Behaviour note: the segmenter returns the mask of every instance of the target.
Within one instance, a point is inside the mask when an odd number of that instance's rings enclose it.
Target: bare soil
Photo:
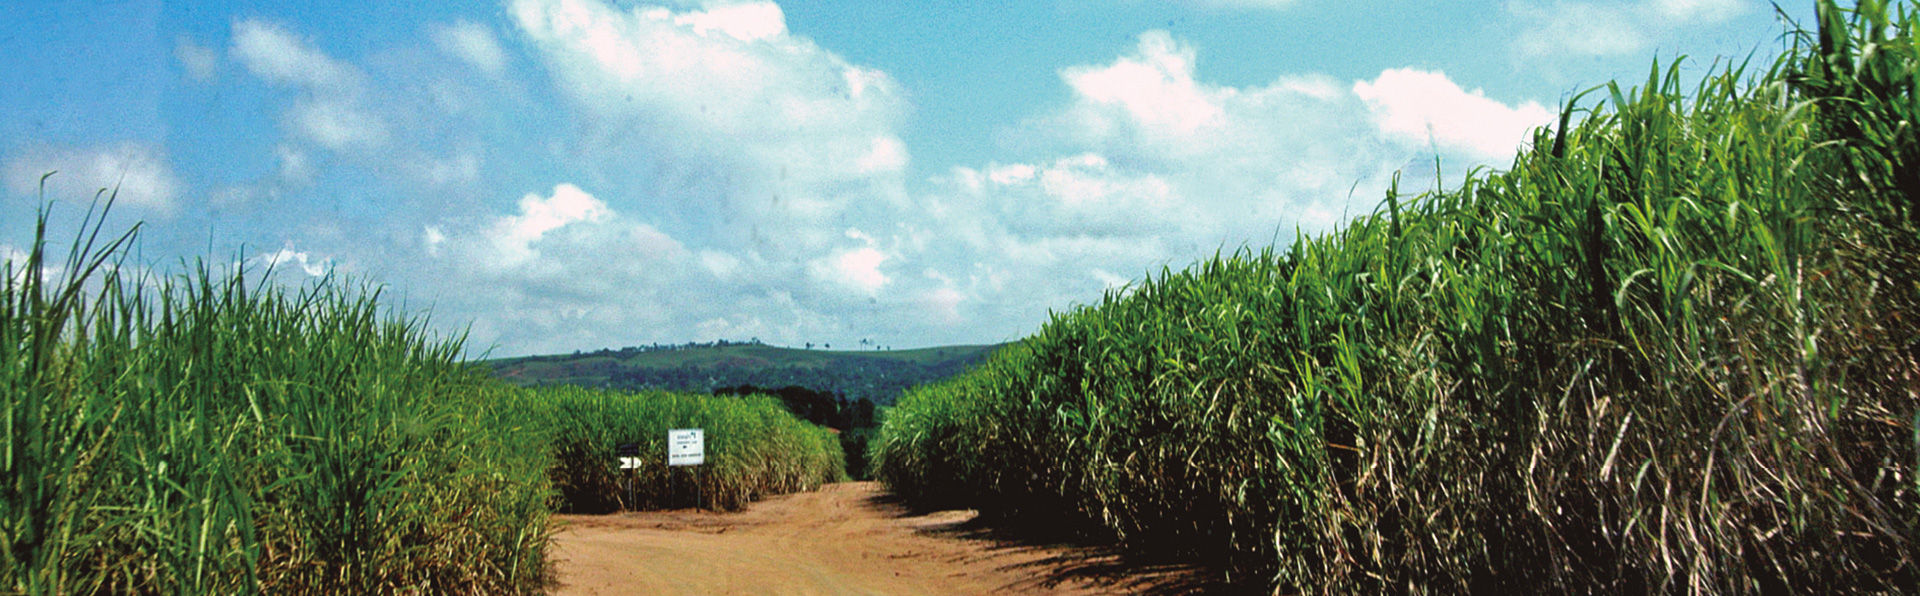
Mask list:
[[[829,484],[818,491],[771,498],[736,514],[689,510],[628,513],[598,516],[563,515],[553,551],[558,583],[553,593],[562,596],[673,595],[804,595],[1167,594],[1210,591],[1201,571],[1185,567],[1130,564],[1112,547],[1037,538],[979,524],[973,511],[915,512],[895,502],[874,482]]]

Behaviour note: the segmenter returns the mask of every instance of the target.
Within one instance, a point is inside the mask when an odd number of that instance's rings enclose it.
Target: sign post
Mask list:
[[[623,509],[630,510],[635,509],[634,496],[634,469],[641,467],[640,449],[638,443],[629,442],[618,445],[616,449],[616,455],[621,463],[621,469],[625,471],[626,501],[623,505]]]
[[[704,429],[670,429],[668,433],[668,466],[697,466],[704,463]]]
[[[704,429],[669,429],[667,439],[668,463],[670,471],[673,467],[693,466],[697,467],[704,463]],[[701,487],[696,476],[696,496],[695,507],[699,506]]]

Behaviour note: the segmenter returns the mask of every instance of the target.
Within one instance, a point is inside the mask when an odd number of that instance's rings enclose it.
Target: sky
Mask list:
[[[142,225],[135,264],[166,275],[199,260],[264,270],[291,287],[328,276],[381,286],[383,298],[448,334],[467,333],[470,353],[504,356],[717,340],[891,348],[1006,342],[1035,332],[1048,318],[1150,276],[1216,254],[1325,232],[1379,205],[1396,175],[1410,192],[1455,183],[1474,168],[1503,169],[1574,94],[1612,80],[1642,82],[1657,59],[1697,78],[1728,59],[1772,60],[1786,30],[1773,4],[1752,0],[1028,0],[675,1],[547,0],[287,3],[21,0],[0,23],[0,258],[17,259],[30,244],[35,213],[48,204],[55,238],[70,238],[97,189],[118,188],[111,226]],[[1781,6],[1790,19],[1810,24],[1811,0]]]

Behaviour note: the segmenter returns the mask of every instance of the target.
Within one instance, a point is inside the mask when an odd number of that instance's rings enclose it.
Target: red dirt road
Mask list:
[[[555,538],[554,560],[560,584],[554,593],[561,596],[692,595],[846,595],[1103,594],[1169,590],[1164,580],[1178,571],[1115,574],[1117,558],[1085,547],[1039,546],[981,537],[964,526],[975,514],[963,510],[917,515],[889,502],[875,483],[840,483],[813,492],[778,497],[760,502],[741,513],[682,511],[630,513],[601,516],[560,516],[562,528]]]

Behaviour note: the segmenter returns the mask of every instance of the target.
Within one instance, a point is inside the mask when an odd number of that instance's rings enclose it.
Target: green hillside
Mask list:
[[[716,388],[749,385],[772,388],[792,385],[843,394],[849,400],[867,399],[888,406],[910,387],[949,378],[977,363],[999,346],[950,346],[903,350],[842,351],[786,348],[755,343],[721,343],[639,347],[559,355],[528,356],[484,361],[498,378],[523,386],[563,384],[587,387],[708,392]]]

